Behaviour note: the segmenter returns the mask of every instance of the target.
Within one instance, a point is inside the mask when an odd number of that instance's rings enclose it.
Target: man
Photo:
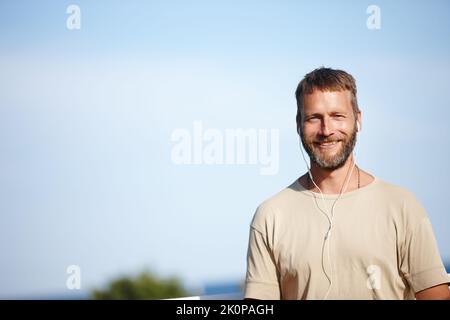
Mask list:
[[[245,299],[450,299],[448,284],[450,280],[442,263],[430,222],[424,209],[412,194],[403,188],[389,184],[363,170],[356,165],[352,152],[356,142],[357,133],[362,127],[361,116],[356,97],[357,89],[353,77],[344,71],[325,68],[319,68],[306,75],[296,89],[297,109],[297,127],[303,146],[310,158],[310,170],[282,191],[262,203],[256,211],[251,224],[247,260],[247,270],[245,286]]]

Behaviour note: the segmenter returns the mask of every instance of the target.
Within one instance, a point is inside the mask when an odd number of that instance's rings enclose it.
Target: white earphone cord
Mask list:
[[[325,270],[323,258],[324,249],[326,241],[330,238],[333,224],[332,223],[334,215],[334,209],[336,204],[343,194],[347,188],[355,166],[356,164],[355,160],[355,156],[353,153],[353,164],[349,175],[348,171],[343,185],[341,188],[339,195],[334,202],[331,208],[331,217],[324,211],[320,207],[317,202],[314,192],[311,192],[314,198],[316,205],[319,209],[325,216],[329,222],[329,228],[325,236],[322,248],[322,267],[323,271],[327,278],[329,282],[329,287],[323,299],[326,300],[330,292],[332,287],[333,269],[330,257],[330,248],[331,244],[328,241],[327,255],[329,263],[330,261],[331,278]],[[314,181],[311,172],[310,168],[305,158],[300,140],[299,144],[302,156],[308,170],[308,174],[310,179],[314,185],[319,191],[321,195],[322,201],[324,208],[326,208],[325,202],[323,194],[321,190]]]

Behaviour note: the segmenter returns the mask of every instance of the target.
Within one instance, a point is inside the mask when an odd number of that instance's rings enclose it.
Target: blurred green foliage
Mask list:
[[[150,272],[148,271],[144,271],[134,277],[128,277],[126,276],[120,277],[110,282],[105,289],[101,290],[97,289],[93,290],[91,294],[91,299],[102,300],[127,300],[150,299],[159,299],[174,298],[188,296],[189,294],[183,287],[181,283],[177,278],[173,277],[166,279],[160,279]]]

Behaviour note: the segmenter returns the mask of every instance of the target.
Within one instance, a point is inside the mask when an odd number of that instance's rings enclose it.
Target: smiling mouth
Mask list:
[[[315,145],[321,149],[331,149],[335,147],[340,141],[339,139],[338,141],[324,142],[318,142],[314,143]]]

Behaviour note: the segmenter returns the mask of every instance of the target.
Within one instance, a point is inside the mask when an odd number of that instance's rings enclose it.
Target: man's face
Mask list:
[[[326,91],[314,90],[313,94],[308,94],[304,95],[304,106],[302,118],[303,127],[301,133],[302,144],[310,157],[311,161],[316,163],[320,167],[324,169],[332,170],[342,167],[353,150],[356,142],[356,131],[357,133],[356,121],[351,102],[351,93],[348,91],[338,91],[330,92]],[[357,113],[358,120],[360,120],[360,112]]]

